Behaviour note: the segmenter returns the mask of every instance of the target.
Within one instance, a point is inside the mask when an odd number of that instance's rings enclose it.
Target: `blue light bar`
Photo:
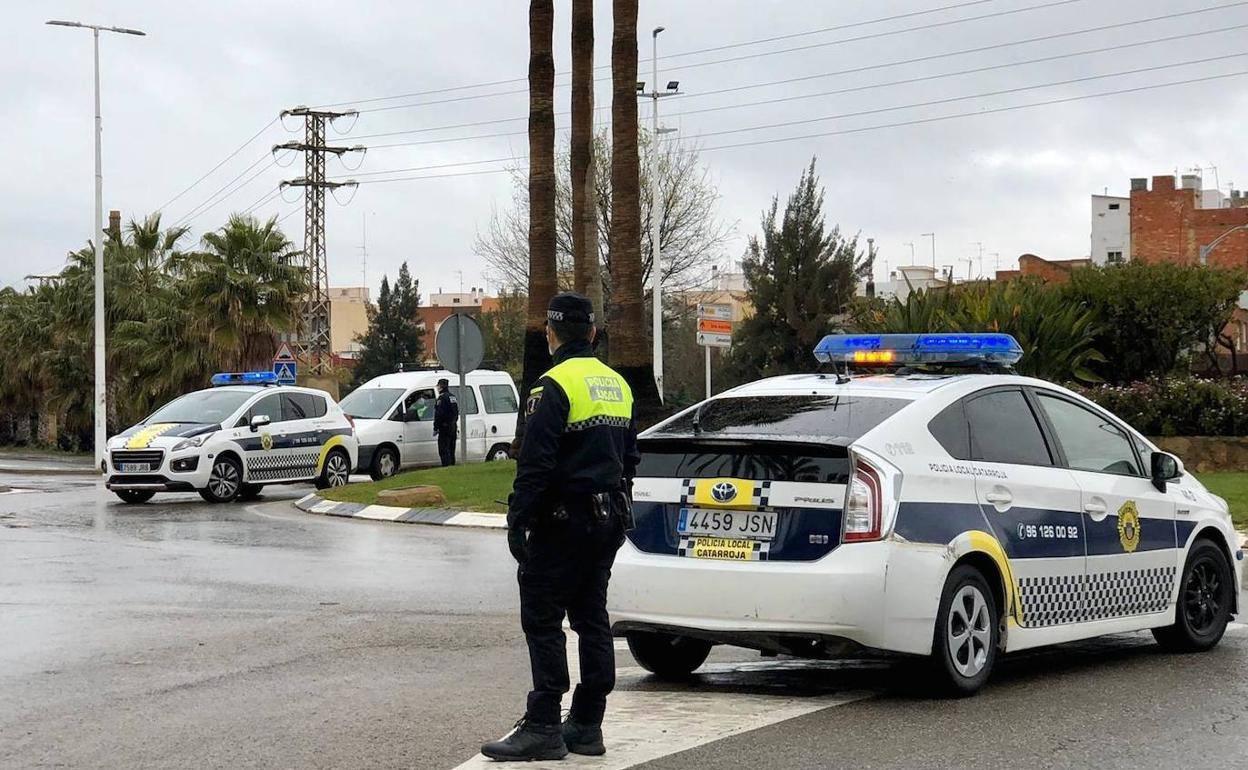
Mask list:
[[[278,385],[277,373],[270,371],[259,371],[257,372],[225,373],[214,374],[211,379],[211,385],[214,387],[232,385]]]
[[[938,334],[916,334],[828,335],[819,342],[813,353],[820,362],[843,362],[860,365],[992,363],[1009,366],[1018,363],[1023,352],[1018,342],[1010,334],[994,333],[942,333]]]

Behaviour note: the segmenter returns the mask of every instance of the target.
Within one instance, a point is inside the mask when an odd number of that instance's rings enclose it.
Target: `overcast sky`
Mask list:
[[[921,264],[930,262],[930,240],[919,235],[935,231],[938,264],[951,264],[979,252],[998,253],[1004,268],[1026,251],[1055,259],[1088,254],[1090,193],[1126,194],[1129,178],[1215,165],[1221,186],[1248,187],[1248,78],[1240,76],[1004,112],[1001,108],[1248,71],[1248,34],[1248,3],[1231,0],[1072,0],[1046,8],[953,24],[949,21],[1056,3],[1052,0],[843,0],[799,3],[776,0],[641,0],[642,77],[649,81],[650,29],[662,24],[660,80],[678,79],[685,95],[663,100],[664,123],[678,128],[678,141],[700,144],[722,195],[720,214],[738,227],[724,260],[736,260],[773,194],[787,195],[810,156],[818,155],[831,223],[876,239],[882,265],[909,264],[913,241]],[[65,2],[11,3],[0,36],[1,110],[6,137],[0,148],[1,284],[20,284],[26,274],[54,272],[89,235],[92,222],[91,38],[88,31],[43,26],[48,17],[143,28],[147,38],[107,35],[102,38],[105,206],[138,218],[167,202],[268,124],[258,137],[213,174],[163,210],[167,224],[185,216],[224,187],[229,196],[191,219],[194,238],[271,193],[281,179],[303,175],[301,158],[291,168],[267,167],[269,146],[302,138],[300,122],[272,123],[282,108],[354,101],[525,78],[527,63],[527,3],[522,0],[343,2],[265,0]],[[482,284],[483,264],[471,253],[474,235],[511,196],[507,173],[480,174],[362,185],[351,203],[327,208],[330,283],[360,285],[363,221],[367,218],[367,281],[372,287],[407,259],[425,294],[438,289]],[[334,143],[426,143],[368,151],[359,172],[472,163],[423,171],[360,175],[359,180],[499,170],[526,154],[524,81],[363,103],[357,123],[342,121]],[[556,1],[557,112],[568,110],[568,0]],[[905,84],[895,82],[1217,30],[1211,34]],[[291,240],[302,243],[301,203],[274,198],[255,213],[280,216]],[[596,61],[609,64],[611,3],[599,0]],[[1208,12],[1032,42],[1025,40],[1209,8]],[[509,118],[515,122],[359,139],[355,137]],[[609,81],[598,83],[599,119],[609,118]],[[955,5],[962,7],[859,26],[846,25]],[[1145,68],[1157,69],[1040,88],[1036,86]],[[895,127],[882,126],[966,113],[973,116]],[[768,104],[758,102],[830,91],[842,93]],[[767,87],[760,83],[863,69]],[[350,173],[330,158],[331,177]],[[1015,42],[978,53],[939,55]],[[932,55],[926,62],[880,66]]]

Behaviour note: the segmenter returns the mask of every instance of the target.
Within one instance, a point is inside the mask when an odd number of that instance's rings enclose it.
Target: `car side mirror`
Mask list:
[[[1167,482],[1179,479],[1183,476],[1184,470],[1182,462],[1178,457],[1170,453],[1157,451],[1151,454],[1151,479],[1154,486],[1160,491],[1165,492]]]
[[[260,428],[268,425],[272,422],[268,415],[254,415],[250,422],[250,428],[252,432],[256,432]]]

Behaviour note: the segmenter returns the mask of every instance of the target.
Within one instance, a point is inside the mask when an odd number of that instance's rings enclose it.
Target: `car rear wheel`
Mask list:
[[[1201,539],[1193,545],[1184,569],[1175,610],[1175,623],[1170,626],[1153,630],[1154,637],[1163,648],[1175,652],[1201,652],[1209,650],[1218,644],[1228,624],[1233,600],[1234,580],[1227,557],[1217,545],[1209,540]]]
[[[237,459],[230,455],[222,455],[214,459],[207,486],[198,492],[203,499],[212,503],[223,503],[235,500],[238,496],[243,486],[243,474],[241,465]]]
[[[330,451],[326,458],[322,472],[316,481],[316,489],[323,489],[334,488],[343,486],[348,482],[350,473],[350,464],[348,456],[345,451],[336,448]]]
[[[510,448],[508,444],[500,443],[490,448],[485,458],[486,462],[495,461],[500,461],[510,459]]]
[[[114,493],[124,502],[128,504],[140,504],[145,503],[151,499],[155,495],[155,491],[149,490],[114,490]]]
[[[648,632],[633,632],[626,635],[627,642],[631,653],[638,664],[648,671],[662,678],[677,678],[686,677],[702,665],[708,656],[712,646],[710,642],[667,634]]]
[[[980,571],[968,565],[960,565],[950,573],[943,592],[935,630],[931,665],[934,685],[940,693],[961,697],[972,695],[986,683],[995,664],[999,631],[998,609],[992,592]]]
[[[370,470],[370,477],[374,480],[380,480],[394,475],[399,470],[399,459],[396,450],[390,447],[382,447],[376,453],[373,458]]]

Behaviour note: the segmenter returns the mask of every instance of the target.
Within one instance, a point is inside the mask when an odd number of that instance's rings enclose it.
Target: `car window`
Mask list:
[[[324,398],[307,393],[282,393],[283,416],[285,420],[311,419],[325,416],[327,409]]]
[[[352,392],[341,401],[340,406],[346,414],[354,418],[377,419],[382,418],[402,394],[404,390],[397,388],[361,388]]]
[[[970,460],[970,434],[963,403],[959,401],[947,407],[928,423],[929,430],[933,436],[953,458],[963,460]]]
[[[701,407],[678,415],[655,429],[655,435],[716,435],[728,437],[735,435],[857,439],[912,402],[908,400],[850,395],[788,395],[760,397],[723,397],[704,402]]]
[[[274,393],[266,396],[254,404],[247,412],[242,422],[243,425],[249,425],[252,419],[258,415],[265,415],[269,417],[271,424],[284,421],[281,399],[281,394]]]
[[[991,462],[1031,465],[1052,465],[1052,458],[1036,418],[1021,390],[997,390],[966,400],[965,411],[970,433],[970,459]]]
[[[1136,476],[1144,476],[1130,439],[1123,430],[1106,417],[1064,399],[1038,392],[1038,399],[1051,425],[1065,456],[1068,467],[1073,469]]]
[[[435,394],[433,389],[428,388],[415,391],[408,395],[404,400],[402,408],[404,412],[408,414],[408,421],[432,421],[434,414]]]
[[[229,417],[255,394],[255,390],[206,390],[187,394],[165,405],[151,415],[145,422],[149,424],[162,423],[219,423]]]
[[[471,386],[466,386],[461,394],[459,385],[453,385],[450,389],[452,395],[456,397],[461,414],[468,415],[478,414],[478,409],[477,402],[474,390]]]
[[[514,389],[510,385],[502,384],[481,385],[482,398],[485,410],[488,414],[514,413],[518,412],[518,405]]]

